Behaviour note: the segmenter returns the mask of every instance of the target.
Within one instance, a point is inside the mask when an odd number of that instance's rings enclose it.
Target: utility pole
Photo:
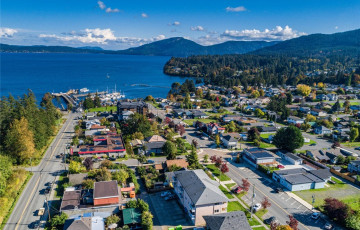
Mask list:
[[[49,205],[48,206],[48,201],[46,198],[45,200],[47,207],[48,212],[49,220],[51,219]]]
[[[314,209],[315,198],[315,194],[313,194],[312,197],[312,209]]]
[[[253,188],[252,200],[251,205],[251,211],[250,209],[251,213],[251,218],[252,220],[253,208],[253,204],[255,196],[256,196],[255,191],[255,185],[254,183]]]

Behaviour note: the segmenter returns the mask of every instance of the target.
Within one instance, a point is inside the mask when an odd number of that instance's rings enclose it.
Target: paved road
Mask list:
[[[75,123],[74,118],[80,114],[70,113],[65,117],[67,119],[60,131],[51,144],[51,147],[46,152],[43,159],[38,166],[31,168],[31,169],[34,174],[28,183],[21,195],[9,219],[4,227],[4,230],[14,230],[29,229],[32,223],[40,219],[37,215],[37,210],[42,207],[46,206],[45,200],[49,198],[44,194],[45,184],[49,182],[55,181],[56,176],[64,170],[64,165],[59,158],[55,156],[64,152],[67,143],[70,143],[74,128]]]
[[[300,223],[298,227],[303,230],[315,230],[322,229],[326,221],[321,218],[317,220],[312,220],[310,217],[312,211],[285,193],[277,193],[273,190],[280,185],[276,184],[277,183],[264,175],[253,169],[248,165],[248,164],[242,163],[244,164],[229,164],[229,171],[227,175],[238,184],[241,185],[243,178],[247,178],[252,185],[248,194],[242,198],[247,204],[251,205],[251,200],[253,185],[255,185],[255,192],[256,196],[253,203],[260,203],[266,195],[272,204],[268,212],[264,217],[264,220],[272,216],[276,216],[281,224],[286,224],[287,219],[289,214],[293,215]]]

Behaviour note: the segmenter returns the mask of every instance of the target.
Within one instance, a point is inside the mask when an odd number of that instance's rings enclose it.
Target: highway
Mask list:
[[[28,229],[32,227],[32,223],[33,223],[41,218],[36,214],[38,209],[44,207],[45,209],[45,214],[42,219],[46,221],[48,209],[45,200],[51,200],[52,195],[54,195],[54,191],[47,195],[44,194],[45,185],[46,183],[55,181],[57,176],[63,172],[65,168],[65,166],[60,158],[56,158],[57,155],[65,152],[66,144],[71,142],[75,124],[74,118],[80,115],[75,113],[70,113],[63,117],[67,119],[49,147],[39,165],[28,169],[28,170],[34,172],[32,177],[23,191],[13,211],[4,228],[4,230],[17,230]],[[49,206],[51,206],[51,202],[49,202]]]

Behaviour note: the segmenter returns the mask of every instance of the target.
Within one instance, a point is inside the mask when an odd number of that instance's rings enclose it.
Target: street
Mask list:
[[[49,182],[53,182],[57,176],[63,172],[65,166],[60,158],[56,158],[57,155],[65,152],[66,144],[71,142],[72,137],[75,124],[74,119],[80,114],[70,113],[63,117],[67,119],[49,147],[39,165],[30,169],[34,174],[23,191],[10,217],[4,227],[4,230],[14,230],[29,229],[34,222],[40,219],[40,217],[36,215],[39,208],[45,208],[45,212],[41,220],[46,220],[48,213],[48,209],[45,200],[52,200],[53,190],[47,195],[44,194],[45,184]],[[49,207],[51,207],[51,202],[48,202]]]

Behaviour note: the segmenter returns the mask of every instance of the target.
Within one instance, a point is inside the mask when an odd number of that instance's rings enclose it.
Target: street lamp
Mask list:
[[[253,188],[252,200],[251,205],[251,211],[250,209],[251,213],[251,220],[252,218],[253,210],[253,206],[254,198],[256,197],[255,190],[255,185],[254,183]]]

